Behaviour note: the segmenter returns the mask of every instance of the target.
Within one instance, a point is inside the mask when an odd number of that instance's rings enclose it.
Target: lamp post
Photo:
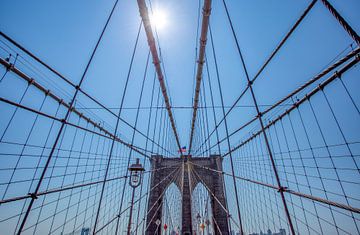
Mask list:
[[[199,231],[199,235],[200,233],[200,229],[201,217],[199,213],[198,212],[196,217],[197,221],[197,224],[198,222],[197,229],[195,230]]]
[[[130,213],[128,225],[127,235],[130,235],[131,233],[131,229],[132,213],[134,200],[135,192],[136,187],[137,187],[141,184],[143,172],[145,170],[141,164],[140,163],[138,158],[137,158],[135,163],[131,165],[128,169],[130,173],[130,178],[129,183],[132,188],[133,188],[131,202]]]
[[[207,234],[209,234],[209,227],[210,223],[209,219],[206,219],[205,222],[207,230]]]

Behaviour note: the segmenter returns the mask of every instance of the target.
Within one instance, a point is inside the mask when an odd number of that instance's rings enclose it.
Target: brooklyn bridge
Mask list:
[[[360,5],[359,1],[312,0],[294,1],[167,0],[107,1],[84,0],[78,1],[14,1],[0,2],[0,234],[59,234],[63,235],[114,234],[192,234],[215,235],[360,234],[360,72],[358,64],[360,57]]]

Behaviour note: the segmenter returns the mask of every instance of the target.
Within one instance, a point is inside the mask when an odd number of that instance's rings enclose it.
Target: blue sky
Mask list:
[[[5,1],[1,10],[1,30],[15,39],[50,65],[75,82],[79,80],[89,56],[112,5],[112,1],[64,1],[60,2],[36,1],[29,2],[17,1]],[[257,87],[260,103],[271,103],[319,71],[326,62],[331,59],[352,40],[343,33],[343,30],[321,4],[317,4],[301,26],[277,57],[263,76],[277,77],[272,79],[262,79]],[[290,2],[286,1],[229,2],[230,12],[238,35],[250,75],[255,73],[306,6],[308,1]],[[89,77],[84,84],[84,88],[109,107],[118,107],[121,93],[121,81],[125,79],[140,18],[136,4],[128,1],[121,1],[116,11],[89,72]],[[164,30],[158,32],[173,106],[191,106],[196,32],[197,6],[193,1],[154,1],[154,6],[159,5],[167,14],[169,22]],[[225,91],[225,104],[230,105],[238,94],[237,87],[243,87],[245,82],[233,39],[230,35],[230,29],[224,16],[224,10],[220,1],[214,1],[211,22],[213,26],[215,45],[220,45],[217,49],[220,71]],[[351,1],[335,1],[334,4],[355,29],[359,30],[359,15],[356,10],[360,8],[358,0]],[[182,144],[187,145],[190,122],[181,120],[190,120],[191,110],[174,111]],[[134,66],[134,76],[145,64],[147,46],[143,34]],[[275,96],[273,90],[264,91],[269,83],[280,83],[281,89],[276,92],[280,96]],[[287,86],[289,74],[297,81]],[[129,98],[129,102],[135,99]]]

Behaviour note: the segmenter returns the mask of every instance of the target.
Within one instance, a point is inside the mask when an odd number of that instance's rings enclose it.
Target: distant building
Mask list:
[[[284,229],[280,229],[279,232],[276,232],[272,233],[272,232],[269,228],[266,233],[263,233],[261,230],[260,233],[251,233],[248,235],[286,235],[286,230]]]
[[[69,233],[65,233],[61,232],[60,235],[90,235],[90,228],[83,228],[80,230],[74,231]]]
[[[82,228],[81,231],[80,235],[90,235],[90,228]]]
[[[278,233],[273,233],[273,235],[286,235],[286,233],[285,229],[280,229]]]

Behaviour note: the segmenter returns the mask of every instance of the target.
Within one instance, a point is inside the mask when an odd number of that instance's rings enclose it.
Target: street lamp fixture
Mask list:
[[[140,163],[139,158],[137,158],[135,163],[132,164],[128,169],[128,170],[130,173],[130,178],[129,183],[132,188],[133,188],[131,201],[130,216],[129,215],[128,229],[127,234],[130,235],[131,233],[131,229],[132,215],[134,200],[135,193],[135,189],[141,184],[144,168]]]
[[[136,163],[132,164],[128,169],[130,172],[130,179],[129,183],[131,187],[135,188],[139,186],[141,184],[142,178],[142,174],[145,169],[143,167],[140,163],[138,157],[136,160]]]
[[[200,227],[201,221],[201,217],[199,213],[197,213],[196,217],[195,217],[197,221],[197,225],[198,224],[196,227],[198,228],[196,230],[200,233],[199,229]]]
[[[196,217],[197,220],[200,224],[200,221],[201,217],[199,213],[198,213]]]

